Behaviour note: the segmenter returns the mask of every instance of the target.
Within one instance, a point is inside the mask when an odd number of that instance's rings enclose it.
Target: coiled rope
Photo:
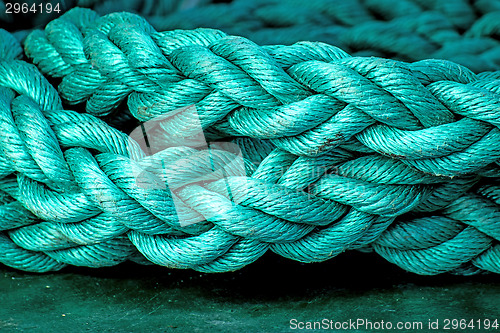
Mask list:
[[[75,9],[50,23],[44,31],[33,31],[25,41],[25,53],[39,69],[21,60],[22,48],[8,32],[1,32],[0,93],[0,217],[0,262],[19,269],[42,272],[73,265],[96,267],[113,265],[128,260],[207,272],[232,271],[248,265],[269,250],[287,258],[303,262],[324,261],[348,250],[374,251],[405,269],[419,274],[500,272],[500,209],[499,162],[500,72],[478,73],[449,60],[424,60],[411,63],[381,58],[352,56],[337,47],[318,42],[301,42],[288,46],[260,46],[244,38],[209,29],[157,31],[138,15],[117,12],[100,18],[93,10]],[[157,148],[152,155],[141,143],[145,137],[132,130],[135,141],[119,130],[136,121],[159,125],[148,148]],[[209,144],[197,149],[187,144],[202,128]],[[61,98],[68,104],[85,103],[86,113],[64,110]],[[58,94],[39,71],[61,81]],[[225,149],[221,141],[229,141],[240,150]],[[120,108],[126,100],[130,117]],[[164,147],[167,141],[186,143]]]

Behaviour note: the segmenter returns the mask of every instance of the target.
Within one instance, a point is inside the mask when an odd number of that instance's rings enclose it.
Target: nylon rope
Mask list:
[[[75,8],[49,23],[44,30],[33,30],[23,42],[24,50],[15,36],[0,29],[0,263],[19,269],[38,272],[59,270],[67,265],[98,267],[114,265],[127,260],[206,272],[222,272],[240,269],[270,251],[290,259],[307,263],[327,260],[349,250],[373,251],[404,269],[419,274],[432,275],[447,272],[467,275],[485,272],[500,273],[500,166],[500,75],[497,54],[498,42],[494,37],[500,26],[489,12],[479,19],[456,6],[458,13],[444,31],[466,30],[455,38],[443,37],[441,48],[422,49],[409,34],[401,34],[401,50],[411,43],[423,53],[412,58],[396,52],[394,57],[362,57],[347,44],[346,50],[323,42],[298,42],[291,45],[269,44],[262,46],[244,37],[209,28],[157,31],[147,20],[133,13],[113,13],[102,16],[89,9]],[[430,14],[415,15],[415,22],[400,18],[397,7],[388,22],[371,21],[360,24],[345,14],[343,36],[355,36],[368,27],[410,25]],[[492,46],[475,55],[475,66],[466,67],[472,57],[461,57],[459,45],[484,45]],[[367,16],[379,9],[381,2],[365,1]],[[279,6],[260,12],[286,18]],[[334,15],[318,9],[320,2],[310,1],[311,10],[322,15]],[[401,2],[418,12],[424,2]],[[443,59],[418,59],[432,57],[440,52]],[[59,83],[57,91],[46,78]],[[177,22],[165,19],[165,25]]]

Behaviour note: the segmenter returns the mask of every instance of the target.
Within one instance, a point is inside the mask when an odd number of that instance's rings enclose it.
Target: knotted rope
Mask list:
[[[95,267],[113,265],[126,260],[208,272],[234,271],[256,260],[269,250],[290,259],[305,262],[324,261],[350,249],[374,250],[389,261],[417,274],[500,272],[499,148],[500,72],[475,73],[463,66],[446,60],[426,60],[410,63],[380,58],[354,57],[334,46],[316,42],[301,42],[288,46],[260,46],[244,38],[209,29],[156,32],[145,20],[133,14],[115,13],[100,18],[90,10],[75,9],[50,23],[44,31],[33,31],[25,41],[25,52],[45,75],[62,79],[58,92],[69,105],[85,102],[86,113],[64,110],[59,95],[34,66],[18,60],[22,51],[13,37],[3,31],[0,70],[0,151],[0,262],[16,268],[33,271],[57,270],[68,264]],[[118,130],[131,123],[139,127],[128,135]],[[121,106],[125,100],[132,117],[124,116]],[[190,142],[201,134],[203,141]]]

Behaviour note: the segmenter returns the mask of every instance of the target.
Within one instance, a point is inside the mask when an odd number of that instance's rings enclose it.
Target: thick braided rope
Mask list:
[[[61,103],[42,100],[54,95],[52,88],[33,70],[26,82],[18,78],[31,70],[17,62],[3,62],[2,83],[6,88],[3,123],[9,139],[1,144],[6,157],[1,188],[7,205],[13,205],[27,217],[11,219],[27,225],[2,228],[9,231],[2,240],[6,250],[2,261],[12,266],[39,271],[59,268],[62,263],[93,266],[108,265],[127,259],[141,260],[134,247],[152,262],[166,266],[211,271],[234,270],[254,261],[268,249],[286,257],[306,262],[326,260],[348,249],[371,247],[387,259],[421,275],[451,271],[468,275],[483,270],[498,272],[498,188],[494,183],[498,173],[496,113],[498,106],[496,73],[476,75],[459,65],[444,61],[429,61],[413,64],[370,58],[353,58],[331,46],[313,43],[263,49],[241,38],[227,37],[216,31],[207,31],[220,38],[197,45],[172,46],[173,51],[154,66],[129,69],[115,63],[116,74],[103,69],[93,58],[80,63],[84,69],[88,63],[129,89],[123,98],[147,101],[159,90],[156,83],[166,83],[162,88],[180,92],[179,83],[190,84],[189,98],[196,93],[203,103],[183,100],[177,107],[195,104],[205,128],[216,128],[222,135],[253,136],[254,141],[239,142],[261,152],[268,139],[275,147],[258,166],[247,161],[244,174],[229,167],[223,179],[206,179],[202,184],[190,182],[186,170],[205,174],[203,155],[211,154],[215,168],[228,165],[228,152],[195,151],[184,148],[167,149],[143,161],[136,146],[92,116],[84,116],[103,127],[100,131],[73,129],[69,139],[59,135],[57,119],[69,111],[56,111]],[[175,179],[185,209],[172,208],[171,193],[160,186],[149,192],[137,186],[132,170],[143,170],[147,183],[164,182],[160,175],[146,168],[156,158]],[[313,143],[291,140],[306,132],[315,140],[318,136],[312,130],[329,123],[328,141],[317,149],[299,150]],[[95,145],[105,138],[128,147],[126,151]],[[158,114],[169,114],[169,101],[161,100],[151,104],[163,106]],[[118,30],[131,36],[135,30],[130,21]],[[477,93],[456,101],[456,91]],[[180,31],[172,40],[201,33]],[[426,212],[421,216],[394,218],[409,212]],[[172,129],[183,117],[178,117],[164,127]],[[282,119],[261,132],[259,128],[276,119]],[[29,130],[41,133],[42,140],[34,140]],[[405,88],[413,93],[413,100],[404,99]],[[211,67],[194,66],[196,59]],[[185,227],[178,221],[198,222]],[[129,50],[147,50],[132,44]],[[32,90],[27,82],[40,82]],[[233,191],[230,195],[224,188],[228,183]],[[206,116],[213,116],[213,121],[203,122]],[[109,232],[110,225],[122,228]],[[82,120],[68,123],[78,127]],[[135,56],[136,61],[152,58]],[[25,259],[34,254],[40,259]],[[361,87],[367,92],[357,96]],[[318,168],[329,172],[317,173]]]
[[[2,181],[1,190],[16,199],[4,205],[3,227],[10,222],[8,237],[2,239],[2,262],[18,268],[41,271],[60,268],[63,262],[97,267],[116,263],[134,257],[133,247],[121,236],[126,231],[133,244],[152,262],[171,267],[192,268],[204,271],[220,271],[237,269],[261,256],[269,246],[280,255],[307,262],[325,260],[345,250],[362,247],[376,239],[394,219],[390,217],[419,203],[422,210],[433,210],[443,192],[449,196],[468,189],[475,181],[471,179],[428,189],[427,200],[422,200],[422,186],[416,191],[409,186],[398,186],[398,181],[378,174],[381,184],[353,182],[333,175],[323,175],[313,192],[327,192],[317,198],[289,190],[303,187],[319,175],[303,173],[312,164],[335,165],[349,157],[346,153],[329,154],[317,159],[301,159],[289,154],[271,153],[250,178],[233,177],[228,180],[236,185],[249,184],[236,209],[226,198],[217,181],[203,188],[198,185],[187,186],[180,192],[185,202],[216,225],[211,227],[203,223],[194,224],[195,228],[180,228],[169,200],[168,192],[159,190],[143,193],[131,179],[130,170],[134,168],[134,162],[120,155],[127,155],[118,143],[105,148],[96,145],[96,127],[100,123],[107,137],[118,137],[113,141],[127,145],[122,136],[92,117],[61,110],[47,113],[57,140],[62,141],[65,136],[59,126],[72,126],[66,131],[72,134],[63,146],[93,148],[102,151],[117,151],[122,154],[103,153],[94,157],[87,151],[76,148],[66,150],[64,156],[74,177],[50,176],[50,171],[40,170],[54,188],[65,187],[71,190],[62,192],[50,189],[24,175],[23,162],[13,167],[18,169],[18,178],[7,177]],[[384,233],[379,251],[405,268],[428,274],[455,269],[471,259],[481,268],[495,266],[490,254],[477,256],[486,249],[495,254],[490,238],[474,228],[465,228],[458,220],[436,216],[413,220],[397,226],[392,233]],[[39,109],[34,101],[22,95],[14,99],[11,93],[10,103],[21,141],[39,166],[44,164],[40,156],[54,156],[55,145],[40,147],[23,134],[27,127],[42,132],[43,122]],[[399,238],[408,239],[405,233],[417,238],[412,245],[431,253],[427,260],[437,260],[431,254],[448,241],[462,251],[447,251],[444,265],[432,265],[430,270],[411,260],[408,266],[397,260],[407,259],[408,241],[402,243]],[[342,186],[336,190],[339,202],[349,196],[359,209],[349,208],[332,200],[321,200],[335,195],[335,183]],[[19,62],[11,62],[1,68],[27,72],[31,68]],[[178,160],[179,150],[160,152],[161,161]],[[494,205],[476,195],[473,199],[485,205],[484,211],[495,210]],[[423,180],[419,174],[413,182],[418,184],[437,183],[433,176]],[[281,178],[276,165],[292,164]],[[352,172],[353,167],[342,163],[338,173]],[[399,166],[393,160],[383,159],[389,170]],[[70,122],[57,122],[63,115],[77,117]],[[414,234],[410,228],[421,228],[429,234]],[[180,178],[186,173],[186,163],[180,163]],[[81,138],[82,128],[87,129],[93,128],[85,138]],[[51,96],[50,87],[40,78],[41,83]],[[384,197],[391,201],[391,208],[381,201]],[[2,148],[7,149],[16,142],[3,143]],[[195,235],[179,238],[187,230]],[[196,220],[200,216],[187,213],[187,217]],[[461,201],[455,200],[461,214]],[[385,217],[363,212],[383,213]],[[349,161],[358,165],[363,159]],[[465,236],[469,243],[460,245]],[[279,202],[288,202],[280,209]],[[354,200],[359,194],[366,197]],[[73,189],[73,180],[79,185]],[[22,162],[17,157],[11,161]],[[44,132],[51,132],[46,125]],[[445,191],[451,185],[453,191]],[[360,171],[367,170],[363,164]],[[169,170],[179,169],[174,165]],[[47,222],[36,221],[37,217]],[[272,183],[288,185],[277,186]]]
[[[155,8],[158,13],[158,17],[150,16],[147,10],[140,10],[157,30],[190,29],[201,27],[219,28],[227,33],[246,37],[259,44],[290,44],[303,40],[316,40],[338,46],[354,55],[372,55],[395,58],[400,60],[413,61],[429,58],[444,58],[464,65],[476,72],[500,68],[498,35],[500,6],[500,0],[487,0],[470,3],[461,0],[449,1],[430,1],[414,0],[398,1],[397,5],[387,0],[337,1],[314,0],[310,1],[287,0],[271,1],[233,1],[227,4],[214,4],[207,2],[181,2],[177,10],[163,11],[162,7],[171,7],[168,1],[156,0]],[[108,12],[95,8],[101,14]],[[117,10],[130,10],[126,7]],[[130,7],[135,6],[130,2]]]
[[[43,71],[54,76],[64,76],[59,92],[71,103],[87,101],[87,112],[97,115],[107,114],[127,97],[129,109],[136,118],[143,121],[195,104],[203,127],[214,127],[225,135],[240,135],[270,140],[278,147],[295,154],[312,156],[339,146],[403,158],[405,162],[423,171],[449,176],[473,172],[499,159],[496,147],[487,143],[496,141],[498,118],[494,111],[498,105],[496,82],[497,73],[475,75],[468,69],[447,61],[428,60],[409,64],[385,59],[351,57],[340,49],[325,44],[304,42],[289,46],[260,47],[243,38],[230,36],[214,30],[177,31],[150,35],[151,28],[137,16],[115,14],[105,17],[85,39],[77,38],[79,32],[71,29],[72,23],[66,20],[54,21],[49,36],[59,37],[58,32],[66,34],[64,49],[57,50],[41,33],[33,33],[27,43],[27,52]],[[182,117],[172,117],[169,128],[185,128],[189,126]],[[466,148],[474,155],[464,163],[458,154]],[[85,12],[85,16],[79,15],[82,24],[95,19],[92,12]],[[106,37],[99,29],[105,29],[110,37]],[[467,118],[452,121],[457,116]]]
[[[237,0],[226,3],[216,3],[195,1],[191,4],[187,1],[181,3],[177,10],[161,11],[164,0],[157,0],[157,13],[151,13],[146,10],[138,10],[157,30],[188,29],[207,27],[220,29],[228,33],[246,37],[259,44],[291,44],[303,40],[317,40],[338,46],[354,55],[376,55],[414,61],[432,57],[449,59],[467,66],[475,71],[498,69],[500,64],[498,56],[498,20],[500,8],[500,0],[463,1],[407,0],[395,2],[386,0],[369,0],[335,1],[315,0],[310,1],[290,0],[265,0],[253,1]],[[99,14],[110,13],[97,7],[93,7]],[[130,11],[127,7],[115,9]]]
[[[290,44],[303,40],[317,40],[338,46],[354,55],[365,55],[388,56],[401,60],[414,61],[432,57],[448,59],[466,66],[477,72],[498,69],[500,64],[498,39],[500,0],[481,0],[469,2],[462,0],[447,1],[425,0],[407,0],[395,2],[388,0],[367,0],[335,1],[317,0],[308,1],[292,0],[260,0],[256,1],[236,0],[225,3],[213,3],[207,0],[157,0],[120,2],[115,0],[83,0],[74,2],[79,6],[92,8],[101,15],[116,11],[128,11],[142,14],[157,30],[190,29],[201,27],[209,27],[223,30],[228,33],[246,37],[260,44]],[[33,16],[32,29],[48,22],[50,15]],[[3,10],[0,14],[0,22],[11,23],[13,16],[2,17]],[[60,3],[63,11],[73,4]],[[28,27],[29,18],[23,18],[24,26]]]

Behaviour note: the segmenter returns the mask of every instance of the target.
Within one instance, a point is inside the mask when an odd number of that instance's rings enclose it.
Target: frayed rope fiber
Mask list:
[[[475,72],[453,61],[432,59],[411,62],[375,57],[353,56],[339,48],[322,42],[299,42],[292,45],[258,45],[248,39],[207,28],[158,32],[142,17],[128,13],[114,13],[101,17],[91,10],[76,8],[49,23],[45,29],[32,31],[23,43],[27,61],[17,39],[0,29],[0,263],[19,269],[37,272],[56,271],[67,265],[102,267],[127,261],[208,272],[234,271],[252,263],[268,251],[305,263],[324,261],[349,250],[373,251],[404,269],[419,274],[431,275],[447,272],[465,275],[500,271],[500,71]],[[57,91],[46,79],[60,82]],[[79,112],[66,110],[72,103]]]

